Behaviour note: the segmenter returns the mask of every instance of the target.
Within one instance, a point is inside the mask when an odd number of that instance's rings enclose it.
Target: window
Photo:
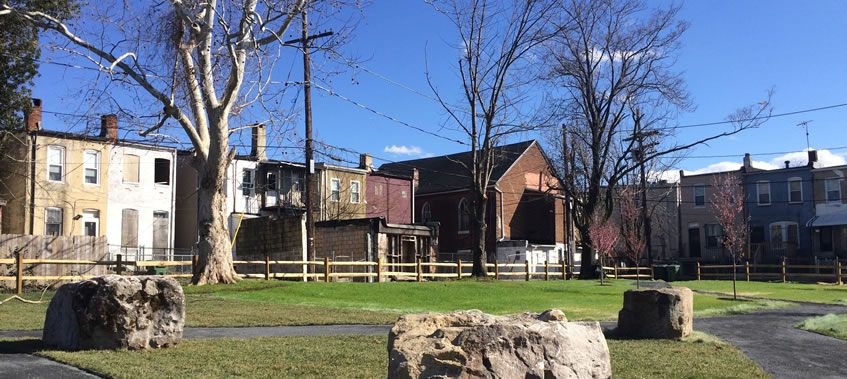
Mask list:
[[[802,178],[790,178],[788,182],[789,196],[789,202],[794,203],[798,203],[803,201],[802,190]]]
[[[458,232],[466,232],[469,230],[470,214],[470,210],[469,205],[466,199],[462,198],[459,203],[458,210]]]
[[[431,221],[432,218],[431,213],[431,207],[429,203],[425,202],[422,207],[421,214],[421,222],[425,223]]]
[[[139,183],[139,178],[140,160],[139,156],[127,154],[123,156],[123,183]]]
[[[706,248],[716,248],[720,246],[721,240],[722,230],[718,224],[705,224],[706,244]]]
[[[358,181],[351,181],[351,203],[359,203],[360,201],[360,182]]]
[[[48,180],[55,182],[64,182],[65,164],[65,147],[50,145],[47,150],[48,172]]]
[[[63,234],[63,209],[56,207],[47,207],[45,210],[45,235],[52,235],[57,236]]]
[[[122,209],[121,243],[121,247],[138,248],[138,211],[134,209]]]
[[[273,172],[268,172],[266,176],[266,187],[267,191],[276,191],[278,186],[277,179],[277,174]]]
[[[340,179],[334,178],[331,179],[330,191],[331,193],[330,200],[336,202],[340,201]]]
[[[157,184],[166,185],[170,185],[170,160],[161,158],[156,158],[154,161],[154,182]]]
[[[775,244],[788,243],[797,246],[799,239],[799,235],[798,224],[795,222],[777,222],[770,225],[771,236],[770,237],[771,243]]]
[[[826,198],[827,202],[841,202],[841,178],[831,178],[825,180]]]
[[[97,236],[99,233],[99,211],[92,209],[87,209],[82,212],[83,236]]]
[[[84,184],[91,184],[95,185],[99,184],[100,160],[100,153],[95,150],[85,150],[83,159],[84,175]]]
[[[771,204],[770,191],[770,183],[767,181],[761,181],[757,183],[757,190],[758,198],[757,196],[758,205],[767,205]]]
[[[242,173],[242,181],[241,185],[242,189],[242,193],[244,196],[248,196],[252,194],[253,186],[253,170],[245,169]]]
[[[169,227],[168,212],[164,211],[153,211],[153,223],[152,225],[153,229],[152,233],[153,237],[152,244],[152,249],[167,249],[169,246]]]
[[[696,207],[700,207],[704,206],[705,202],[705,187],[701,185],[696,185],[698,186],[694,186],[694,206]]]

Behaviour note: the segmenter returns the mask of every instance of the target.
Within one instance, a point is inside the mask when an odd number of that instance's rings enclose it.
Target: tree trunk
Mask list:
[[[582,237],[581,244],[582,248],[580,270],[579,279],[591,279],[595,276],[592,269],[593,258],[591,242],[587,237],[588,233],[581,233]]]
[[[229,236],[226,215],[226,196],[223,191],[223,182],[228,161],[225,143],[218,149],[210,149],[209,158],[198,172],[199,177],[198,200],[198,231],[199,235],[198,250],[198,263],[194,268],[192,283],[196,285],[222,283],[231,284],[236,282],[237,278],[232,262],[231,242]]]
[[[479,278],[483,278],[487,277],[487,268],[486,237],[487,225],[485,221],[485,217],[487,205],[487,197],[485,192],[475,192],[471,218],[472,222],[471,228],[473,256],[473,263],[472,276]]]

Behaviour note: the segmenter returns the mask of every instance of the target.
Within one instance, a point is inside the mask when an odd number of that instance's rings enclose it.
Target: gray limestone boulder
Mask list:
[[[119,349],[124,348],[133,350],[168,347],[178,344],[182,340],[185,312],[185,301],[182,288],[175,279],[159,276],[127,276],[109,275],[62,285],[50,302],[46,316],[42,339],[45,345],[67,350],[102,349]]]
[[[503,316],[488,315],[478,310],[468,310],[442,314],[434,313],[405,315],[400,317],[390,332],[388,346],[389,359],[388,378],[610,378],[612,374],[609,350],[598,322],[567,322],[564,313],[555,309],[541,314],[527,313]]]
[[[624,293],[624,301],[623,308],[619,313],[616,334],[621,337],[638,338],[673,339],[678,339],[691,335],[693,324],[693,293],[690,289],[683,287],[667,287],[669,288],[629,290]]]

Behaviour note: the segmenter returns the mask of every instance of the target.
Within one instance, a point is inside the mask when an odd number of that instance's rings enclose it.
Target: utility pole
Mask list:
[[[309,41],[315,39],[332,35],[334,32],[326,32],[311,36],[308,35],[308,28],[307,13],[305,9],[301,12],[302,30],[302,34],[300,39],[286,41],[284,45],[291,45],[297,43],[302,43],[304,71],[303,70],[304,80],[305,126],[305,159],[306,171],[305,169],[306,215],[307,253],[307,260],[315,261],[314,231],[314,185],[313,181],[314,167],[312,140],[311,89],[311,84],[309,48]]]
[[[565,279],[569,279],[572,271],[572,259],[571,259],[573,252],[571,248],[570,227],[570,200],[568,193],[570,189],[569,173],[568,166],[569,164],[567,142],[568,144],[567,131],[567,125],[563,123],[562,126],[562,152],[564,172],[563,171],[564,177],[563,177],[565,188],[564,194],[565,198],[563,207],[564,217],[563,231],[565,247],[563,257],[567,265],[568,269],[566,273],[563,273]]]
[[[646,256],[649,264],[652,264],[652,244],[651,237],[652,233],[651,218],[647,206],[648,188],[647,183],[645,162],[646,154],[646,150],[652,146],[644,147],[644,139],[649,136],[656,134],[655,131],[644,133],[641,122],[643,115],[639,110],[635,109],[633,115],[635,131],[634,139],[636,137],[638,145],[637,150],[637,155],[639,163],[640,174],[641,210],[641,216],[644,236],[645,240]],[[635,262],[636,266],[640,263]]]

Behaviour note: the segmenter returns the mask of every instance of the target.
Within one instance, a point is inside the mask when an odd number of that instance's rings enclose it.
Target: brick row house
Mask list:
[[[528,259],[533,263],[559,263],[565,253],[564,213],[565,201],[558,189],[562,187],[554,174],[553,167],[537,141],[532,140],[497,147],[494,152],[495,162],[488,189],[486,250],[490,261],[497,259],[502,262],[523,262]],[[465,167],[470,161],[470,152],[449,155],[384,164],[380,167],[381,171],[403,176],[418,176],[418,185],[414,192],[414,217],[418,223],[435,222],[440,223],[439,244],[439,261],[471,260],[469,211],[470,207],[469,175]]]
[[[172,166],[176,160],[176,150],[172,148],[120,140],[118,136],[118,120],[116,115],[102,115],[100,134],[96,136],[43,129],[41,118],[42,105],[40,100],[34,98],[32,111],[26,116],[24,130],[13,134],[4,147],[7,160],[0,169],[0,196],[7,201],[2,217],[2,234],[17,234],[68,236],[107,236],[110,254],[122,253],[136,259],[161,259],[169,257],[173,252],[175,188],[175,174]]]

